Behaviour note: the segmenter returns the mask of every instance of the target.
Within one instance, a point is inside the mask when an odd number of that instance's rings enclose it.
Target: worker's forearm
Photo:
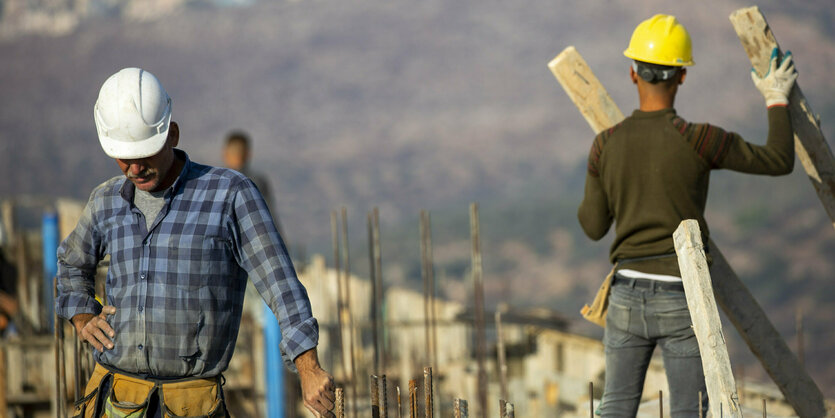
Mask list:
[[[788,109],[784,106],[775,106],[768,109],[769,132],[766,144],[762,146],[746,142],[736,134],[730,142],[727,154],[719,167],[752,174],[773,175],[783,175],[791,172],[794,164],[794,151],[793,134]]]
[[[585,189],[585,196],[578,210],[578,219],[585,233],[593,240],[599,240],[606,234],[612,223],[612,217],[608,208],[608,201],[600,183],[599,177],[592,176],[591,174],[587,174]]]
[[[316,369],[321,368],[318,359],[317,347],[316,349],[315,347],[306,351],[301,354],[294,359],[294,363],[296,367],[300,374],[308,371]]]
[[[793,132],[789,111],[787,106],[775,106],[768,109],[769,132],[767,142],[767,147],[773,149],[776,155],[782,156],[780,164],[786,172],[780,174],[785,174],[792,171],[795,159]]]

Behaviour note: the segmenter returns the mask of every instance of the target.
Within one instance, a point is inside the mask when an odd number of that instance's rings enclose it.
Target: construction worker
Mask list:
[[[229,133],[226,138],[223,149],[222,156],[225,167],[238,171],[251,179],[261,193],[268,207],[271,211],[275,224],[281,236],[286,240],[286,237],[279,221],[279,216],[273,204],[271,189],[267,177],[252,171],[250,166],[251,148],[249,136],[243,131],[237,130]]]
[[[192,161],[178,148],[179,126],[171,118],[171,100],[156,77],[140,68],[125,68],[105,80],[93,111],[99,139],[104,152],[114,160],[125,175],[114,177],[95,188],[75,229],[59,247],[57,313],[73,322],[81,339],[93,345],[96,366],[75,414],[82,416],[227,416],[222,387],[222,375],[232,357],[239,328],[246,280],[248,276],[278,319],[283,335],[280,345],[286,364],[299,373],[305,406],[318,416],[330,416],[334,398],[333,378],[320,367],[317,356],[318,330],[305,289],[300,283],[263,199],[253,182],[234,170],[205,166]],[[96,265],[106,255],[110,255],[104,307],[94,297],[94,276]]]
[[[615,265],[603,339],[606,356],[605,388],[599,412],[604,417],[634,417],[640,402],[646,370],[656,344],[661,347],[669,384],[670,412],[672,417],[698,416],[699,392],[706,394],[699,348],[692,328],[672,238],[673,233],[683,219],[697,219],[707,243],[708,229],[704,216],[710,170],[727,169],[753,174],[784,175],[792,172],[794,161],[792,129],[787,108],[789,94],[797,76],[788,52],[781,62],[776,49],[772,55],[770,70],[762,79],[752,72],[753,81],[765,98],[768,116],[768,138],[764,146],[748,143],[738,135],[709,124],[691,123],[677,115],[673,105],[677,91],[686,79],[686,66],[693,65],[690,35],[674,16],[656,15],[638,25],[624,54],[632,60],[628,76],[637,87],[640,107],[622,122],[599,133],[595,138],[589,156],[584,198],[578,210],[579,221],[586,234],[593,240],[600,240],[615,222],[615,237],[610,252],[610,261]]]

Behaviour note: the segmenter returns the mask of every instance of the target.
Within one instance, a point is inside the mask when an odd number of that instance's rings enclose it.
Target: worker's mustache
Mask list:
[[[152,169],[147,169],[143,170],[137,174],[130,173],[130,172],[125,175],[129,179],[146,178],[150,177],[155,174],[156,174],[156,170]]]

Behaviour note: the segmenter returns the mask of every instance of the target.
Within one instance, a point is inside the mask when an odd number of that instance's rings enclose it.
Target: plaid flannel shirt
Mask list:
[[[318,344],[318,324],[312,313],[306,290],[300,282],[263,198],[251,180],[233,170],[211,167],[191,162],[183,151],[174,150],[186,162],[178,178],[165,194],[165,205],[148,231],[143,214],[133,204],[134,185],[123,176],[114,177],[94,190],[75,229],[59,247],[57,313],[67,320],[80,313],[100,314],[102,307],[94,298],[94,277],[97,264],[108,253],[112,258],[106,281],[107,304],[117,307],[107,320],[115,332],[114,348],[95,353],[96,361],[126,372],[156,377],[210,377],[225,371],[233,353],[240,323],[247,276],[251,280],[278,319],[283,335],[280,346],[285,362],[293,370],[292,359]]]

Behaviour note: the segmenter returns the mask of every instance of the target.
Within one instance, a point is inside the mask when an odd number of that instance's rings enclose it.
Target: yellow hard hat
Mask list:
[[[691,39],[685,27],[676,20],[675,16],[658,14],[638,24],[633,34],[628,48],[624,51],[624,55],[634,60],[655,64],[670,66],[688,66],[693,65]]]

